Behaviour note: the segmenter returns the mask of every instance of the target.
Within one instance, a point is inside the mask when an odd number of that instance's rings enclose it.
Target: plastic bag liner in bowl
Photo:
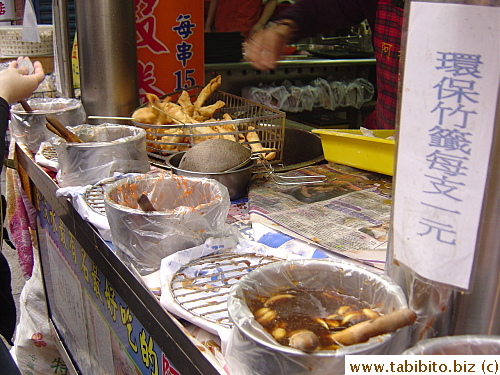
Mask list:
[[[212,179],[202,179],[164,174],[142,175],[126,178],[106,186],[104,197],[106,213],[112,234],[112,241],[118,256],[127,264],[131,264],[143,276],[159,269],[163,258],[179,251],[203,244],[210,237],[219,238],[234,234],[235,228],[225,224],[230,205],[228,190],[223,185]],[[146,194],[156,211],[146,212],[139,207],[138,200],[142,194]]]
[[[268,375],[285,374],[289,375],[310,374],[344,374],[345,356],[353,354],[373,355],[384,354],[399,354],[409,345],[409,331],[407,327],[392,333],[371,338],[368,342],[341,348],[337,350],[319,350],[311,354],[307,354],[299,350],[281,345],[257,323],[245,301],[248,296],[256,295],[268,297],[290,289],[315,290],[333,290],[339,293],[355,297],[374,307],[383,314],[407,307],[406,298],[401,288],[388,277],[376,274],[363,267],[342,261],[326,260],[293,260],[278,262],[263,266],[245,276],[231,288],[228,298],[228,308],[229,316],[234,325],[227,346],[225,356],[234,375],[249,375],[253,374]]]
[[[102,124],[100,125],[81,125],[68,128],[78,136],[84,143],[67,142],[59,137],[55,136],[50,140],[57,152],[59,168],[56,178],[61,187],[74,186],[84,186],[95,183],[109,177],[113,177],[115,173],[144,173],[150,170],[149,161],[146,150],[146,133],[143,129],[132,126],[111,124]]]
[[[401,353],[404,355],[500,355],[500,336],[480,335],[460,335],[456,336],[447,336],[428,339],[418,342],[412,347]]]
[[[36,153],[41,143],[48,140],[55,135],[46,128],[47,121],[44,115],[48,114],[56,118],[59,122],[65,126],[73,126],[85,123],[86,113],[80,100],[68,98],[34,98],[27,101],[34,111],[31,113],[25,111],[20,103],[11,107],[11,126],[12,134],[17,142],[26,145],[31,152]]]

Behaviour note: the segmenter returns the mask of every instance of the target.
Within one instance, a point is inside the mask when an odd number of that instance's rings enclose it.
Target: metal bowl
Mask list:
[[[228,350],[225,357],[229,364],[238,369],[237,375],[249,375],[257,373],[263,375],[284,374],[303,375],[317,375],[324,374],[339,375],[344,373],[345,356],[356,354],[370,355],[389,354],[399,354],[408,346],[409,336],[409,326],[398,331],[375,337],[364,343],[344,347],[337,350],[323,350],[308,354],[293,348],[280,345],[255,319],[247,305],[247,296],[271,296],[290,289],[313,290],[334,290],[356,298],[378,308],[384,314],[407,307],[407,302],[403,291],[394,281],[384,275],[377,274],[362,266],[357,266],[350,262],[325,259],[306,259],[281,261],[265,265],[247,274],[231,287],[228,298],[228,311],[231,322],[235,325],[228,342]]]
[[[58,155],[59,169],[57,177],[60,186],[83,186],[95,183],[105,178],[111,177],[116,173],[146,173],[150,167],[146,149],[146,133],[143,129],[132,126],[113,124],[89,125],[85,124],[67,128],[78,136],[84,142],[80,143],[67,142],[58,137],[54,137],[50,140]]]
[[[174,174],[190,177],[207,178],[213,179],[219,182],[227,188],[229,193],[230,199],[233,200],[239,199],[247,194],[252,175],[252,168],[256,165],[257,161],[253,159],[249,160],[247,164],[236,170],[225,172],[196,172],[180,169],[179,164],[185,152],[185,151],[170,155],[166,160],[166,164]]]
[[[143,276],[159,270],[162,259],[178,251],[201,245],[210,237],[222,237],[226,232],[226,220],[230,203],[227,191],[221,184],[213,180],[192,178],[167,174],[141,174],[118,180],[104,186],[104,199],[106,215],[109,223],[115,252],[127,265],[132,265]],[[154,211],[145,211],[139,207],[138,199],[142,194],[146,194],[155,209]]]
[[[500,355],[500,336],[490,335],[459,335],[457,336],[451,336],[432,338],[419,341],[412,347],[403,352],[402,355]]]
[[[20,104],[13,105],[11,111],[11,125],[12,133],[17,142],[24,144],[31,152],[36,153],[39,149],[41,143],[49,140],[55,135],[47,129],[45,125],[47,121],[45,117],[48,114],[54,117],[65,126],[73,126],[85,123],[86,114],[81,102],[77,99],[65,98],[35,98],[28,100],[28,104],[34,109],[34,112],[26,112]]]

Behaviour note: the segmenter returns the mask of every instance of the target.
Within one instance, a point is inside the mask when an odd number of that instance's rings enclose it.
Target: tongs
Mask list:
[[[229,172],[234,171],[242,167],[247,164],[251,160],[259,160],[263,166],[267,174],[272,178],[275,183],[282,185],[312,184],[319,183],[323,182],[327,180],[327,176],[323,175],[309,176],[284,176],[276,173],[271,163],[264,157],[262,153],[252,153],[251,156],[240,163],[230,168],[221,172]]]
[[[252,156],[252,159],[256,158],[260,161],[266,172],[271,178],[274,182],[280,185],[293,185],[310,184],[314,184],[324,182],[327,180],[327,176],[323,175],[309,176],[286,176],[276,173],[272,165],[269,161],[265,159],[263,155],[259,153],[258,155]]]
[[[291,185],[314,184],[324,182],[327,180],[327,176],[323,175],[309,176],[286,176],[276,173],[271,163],[270,163],[263,157],[259,153],[260,157],[259,158],[266,171],[275,183],[282,185]]]

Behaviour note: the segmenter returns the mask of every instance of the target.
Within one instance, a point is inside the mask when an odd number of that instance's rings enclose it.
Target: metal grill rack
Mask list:
[[[84,199],[87,204],[92,210],[101,215],[106,216],[104,200],[104,187],[105,183],[109,183],[110,181],[101,182],[90,187],[85,191]]]
[[[276,157],[270,161],[273,165],[282,161],[285,125],[285,113],[231,94],[220,91],[215,91],[210,96],[204,104],[209,106],[220,100],[225,102],[225,106],[213,116],[217,122],[209,122],[190,124],[151,125],[132,121],[133,125],[146,129],[146,137],[147,149],[149,156],[156,159],[165,160],[169,155],[180,151],[184,151],[197,143],[195,138],[202,138],[217,137],[221,135],[233,135],[238,139],[240,135],[244,136],[251,131],[256,132],[260,139],[260,144],[266,148],[276,149]],[[205,128],[210,126],[233,124],[237,131],[220,133],[199,133],[196,128]],[[186,90],[194,100],[203,88],[202,86],[194,86]],[[170,96],[172,103],[177,101],[183,91],[178,91],[165,96]],[[180,140],[173,133],[181,129],[185,142],[171,142]],[[233,120],[222,120],[222,113],[230,114]],[[240,143],[247,146],[258,141],[244,141]],[[253,126],[253,130],[248,128]]]
[[[228,328],[232,327],[227,310],[227,298],[230,287],[248,273],[266,264],[282,260],[277,257],[252,253],[222,253],[201,258],[191,262],[180,268],[173,276],[170,287],[170,291],[173,298],[183,309],[195,316]]]
[[[48,147],[44,147],[41,152],[42,156],[46,158],[48,160],[54,161],[57,160],[58,156],[56,151],[54,147],[52,146],[46,146]]]

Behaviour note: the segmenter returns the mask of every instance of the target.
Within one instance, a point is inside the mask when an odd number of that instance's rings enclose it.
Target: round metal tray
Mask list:
[[[286,126],[285,132],[282,163],[274,166],[274,172],[283,172],[300,168],[316,164],[325,161],[320,136],[307,130]]]

